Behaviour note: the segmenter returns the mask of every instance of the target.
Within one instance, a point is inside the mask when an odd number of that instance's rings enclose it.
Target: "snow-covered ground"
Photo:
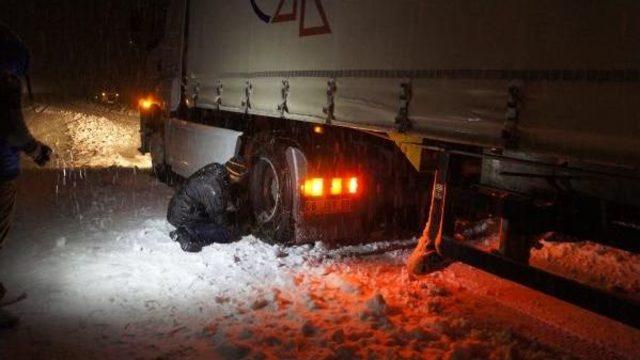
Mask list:
[[[135,144],[139,144],[139,122],[137,113],[126,108],[104,107],[102,105],[84,102],[62,103],[52,101],[44,104],[37,103],[26,109],[25,115],[34,136],[53,147],[55,155],[48,167],[57,169],[64,168],[102,168],[111,166],[126,167],[151,168],[151,161],[149,156],[144,156],[139,153]],[[33,167],[27,162],[26,167]]]
[[[17,330],[0,332],[0,359],[137,358],[188,359],[283,359],[306,358],[329,359],[474,359],[637,358],[640,353],[640,332],[459,264],[423,278],[412,278],[403,265],[411,250],[380,251],[410,246],[412,240],[373,244],[329,251],[320,244],[287,248],[268,245],[250,236],[235,244],[209,246],[200,254],[186,254],[167,236],[171,228],[163,218],[172,189],[156,181],[148,171],[148,158],[137,155],[137,121],[127,112],[110,113],[86,104],[47,107],[43,112],[28,114],[33,130],[63,154],[48,170],[27,169],[20,182],[16,222],[7,247],[0,252],[0,279],[13,293],[28,292],[28,299],[6,309],[21,316],[22,324]],[[76,121],[83,124],[79,129],[69,124]]]
[[[572,238],[559,233],[550,232],[537,239],[539,245],[531,251],[530,265],[568,277],[591,286],[618,293],[619,295],[640,301],[640,254],[633,253],[616,248],[603,245],[584,239]],[[470,241],[480,248],[490,251],[499,248],[499,238],[497,234],[498,222],[494,218],[471,225],[465,232],[469,235],[478,233],[474,236],[466,236]]]
[[[541,241],[542,249],[532,251],[532,265],[540,267],[552,272],[563,274],[581,282],[626,296],[640,301],[640,254],[635,254],[618,249],[587,241],[557,243],[559,242]]]

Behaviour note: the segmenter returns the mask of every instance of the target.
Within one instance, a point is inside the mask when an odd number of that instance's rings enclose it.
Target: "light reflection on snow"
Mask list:
[[[25,118],[32,132],[37,138],[51,146],[54,151],[54,155],[48,167],[63,170],[62,186],[66,186],[69,170],[85,168],[115,167],[147,169],[151,168],[151,161],[149,156],[139,154],[137,149],[140,145],[139,128],[139,119],[136,113],[131,111],[105,108],[93,104],[79,102],[66,107],[50,106],[37,110],[25,110]],[[26,163],[27,167],[33,165]]]

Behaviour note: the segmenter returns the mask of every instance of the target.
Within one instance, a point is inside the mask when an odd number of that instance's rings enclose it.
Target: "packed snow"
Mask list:
[[[551,272],[556,273],[588,285],[617,293],[620,295],[640,301],[640,255],[616,248],[592,242],[586,239],[579,239],[555,232],[542,234],[536,239],[537,245],[531,252],[530,264],[534,266]],[[489,251],[498,249],[499,238],[497,233],[498,221],[494,219],[490,219],[473,224],[466,224],[460,232],[463,238],[468,240],[475,245]]]
[[[456,358],[493,356],[498,358],[517,353],[526,358],[545,357],[559,352],[520,337],[507,329],[495,329],[464,313],[455,303],[461,292],[436,276],[424,281],[412,280],[404,269],[405,249],[376,255],[380,247],[394,247],[396,243],[376,244],[330,251],[320,244],[287,248],[268,245],[252,237],[230,245],[212,245],[199,254],[186,254],[167,236],[171,228],[164,219],[165,206],[172,190],[154,180],[149,174],[127,169],[88,170],[82,180],[55,193],[56,173],[27,172],[21,186],[21,206],[8,248],[0,254],[2,279],[11,290],[28,292],[29,299],[11,308],[22,317],[23,325],[17,332],[6,334],[7,354],[18,357],[78,357],[90,354],[97,357],[194,358],[209,356],[223,358],[354,358],[421,358],[426,354]],[[29,196],[36,187],[43,196],[37,199]]]
[[[12,293],[28,292],[28,299],[6,309],[22,317],[18,330],[0,332],[0,359],[56,358],[265,359],[317,358],[322,359],[470,359],[633,358],[640,352],[640,331],[588,317],[590,324],[614,336],[624,331],[626,343],[592,344],[589,338],[576,333],[565,333],[492,298],[501,292],[533,299],[543,305],[558,303],[460,264],[419,279],[406,272],[405,262],[416,239],[399,240],[330,250],[321,244],[290,247],[268,245],[251,236],[236,243],[211,245],[198,254],[186,254],[167,236],[171,228],[165,219],[166,206],[173,190],[150,176],[147,157],[135,156],[137,124],[129,113],[102,113],[85,104],[71,104],[28,113],[33,130],[65,155],[48,169],[27,169],[20,181],[16,219],[7,247],[0,251],[0,279]],[[69,124],[72,120],[86,123],[77,129]]]
[[[150,157],[141,155],[133,144],[139,143],[139,121],[136,113],[125,108],[105,108],[98,104],[82,102],[66,103],[62,106],[56,102],[49,102],[45,105],[38,103],[33,104],[25,110],[26,120],[34,136],[53,148],[55,155],[48,167],[53,168],[101,168],[113,166],[125,167],[151,168],[151,163]]]
[[[618,249],[587,241],[569,242],[563,243],[541,240],[542,249],[532,251],[532,264],[550,271],[563,274],[581,282],[597,287],[622,294],[640,301],[640,254],[635,254]]]

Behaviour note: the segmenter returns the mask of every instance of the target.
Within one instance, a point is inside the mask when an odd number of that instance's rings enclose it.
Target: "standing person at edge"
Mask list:
[[[0,24],[0,250],[3,246],[11,226],[16,194],[16,179],[20,172],[20,153],[24,152],[39,165],[44,166],[48,161],[52,152],[50,148],[34,139],[25,124],[21,108],[22,87],[21,77],[26,77],[29,63],[29,53],[22,41],[4,25]],[[0,329],[13,328],[18,324],[18,318],[6,312],[0,307]],[[0,282],[0,306],[5,296],[6,290]]]
[[[194,173],[176,193],[170,201],[167,218],[170,223],[178,229],[171,233],[172,239],[180,243],[182,249],[187,252],[200,252],[204,246],[214,243],[229,243],[237,240],[242,236],[248,234],[252,223],[252,218],[247,199],[247,168],[243,160],[235,156],[224,165],[214,163],[206,166]]]

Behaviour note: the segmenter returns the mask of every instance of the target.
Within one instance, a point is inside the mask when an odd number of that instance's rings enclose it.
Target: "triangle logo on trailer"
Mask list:
[[[275,11],[272,16],[263,11],[261,7],[256,2],[256,0],[251,0],[252,7],[259,19],[268,24],[274,24],[295,21],[299,20],[299,36],[302,37],[328,34],[332,33],[328,19],[321,0],[280,0]],[[314,26],[309,26],[310,20],[314,14],[321,24]],[[285,3],[291,4],[285,8]],[[308,1],[310,6],[307,6]]]

